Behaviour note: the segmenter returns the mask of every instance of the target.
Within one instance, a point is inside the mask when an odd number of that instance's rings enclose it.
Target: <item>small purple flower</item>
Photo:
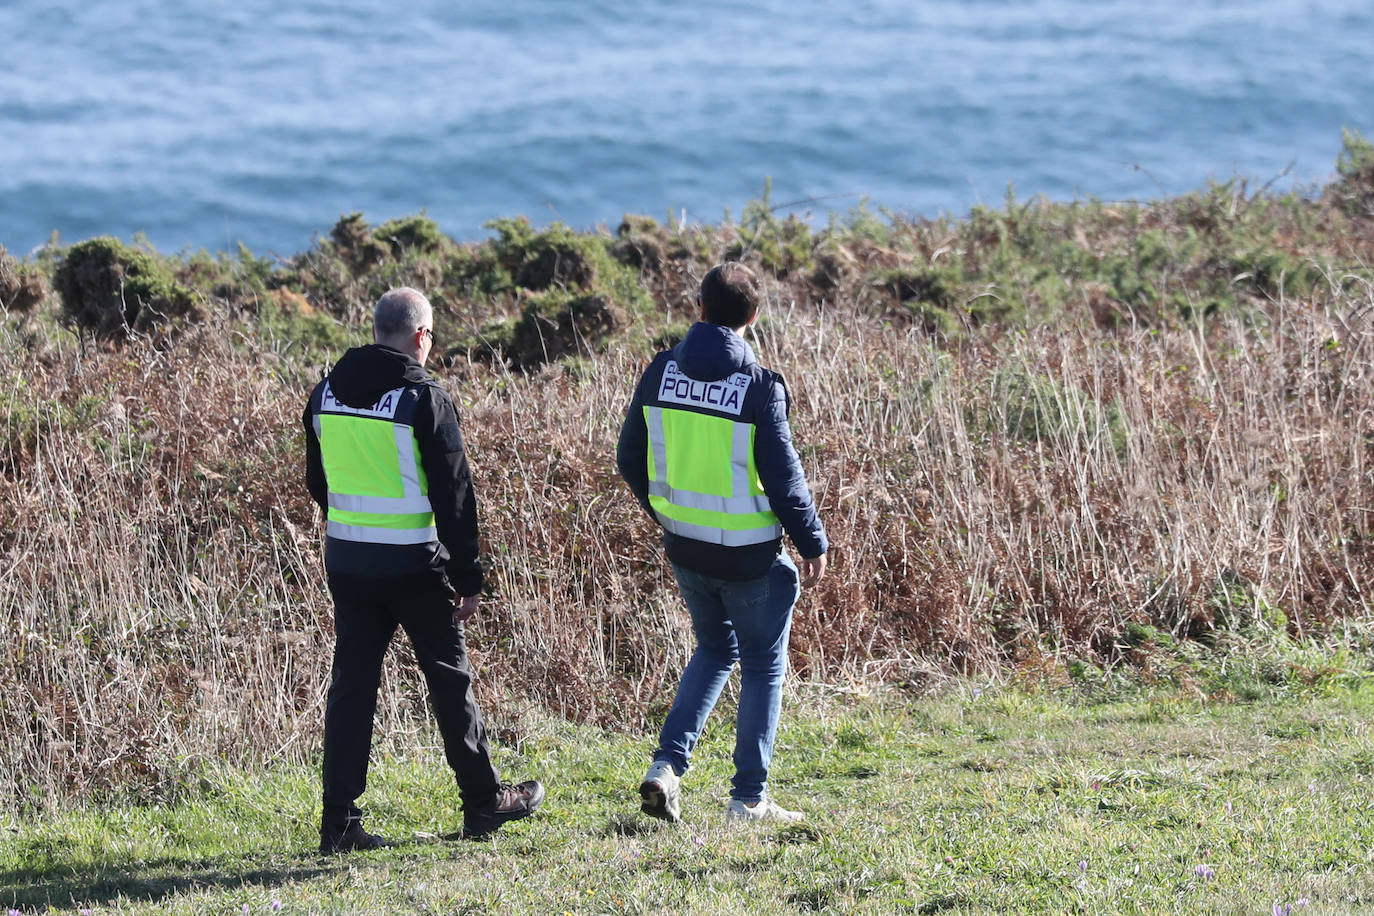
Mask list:
[[[1233,812],[1233,806],[1232,802],[1228,800],[1225,804],[1225,810],[1228,815]]]
[[[245,916],[249,916],[250,908],[249,904],[245,903],[242,908],[242,912]]]
[[[1089,864],[1085,860],[1081,860],[1078,864],[1078,868],[1081,873],[1085,873]]]
[[[281,909],[282,904],[281,904],[280,900],[274,899],[271,904],[270,908],[272,912],[279,912]]]
[[[705,843],[704,839],[699,836],[694,838],[695,844],[700,847],[704,847]]]
[[[1214,871],[1212,867],[1204,864],[1198,864],[1194,870],[1196,875],[1205,881],[1214,878]]]
[[[1295,901],[1295,905],[1304,907],[1309,905],[1310,902],[1308,898],[1303,897]]]

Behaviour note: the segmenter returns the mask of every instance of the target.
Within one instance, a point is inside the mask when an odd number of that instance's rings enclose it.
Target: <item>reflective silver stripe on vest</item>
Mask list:
[[[738,530],[728,530],[697,525],[669,518],[662,514],[655,512],[658,520],[666,530],[676,535],[700,541],[732,547],[749,545],[768,542],[782,537],[783,530],[780,524],[761,528]]]
[[[749,460],[752,452],[753,436],[753,426],[750,424],[735,422],[732,433],[732,488],[734,497],[740,498],[749,497]],[[768,511],[769,507],[765,498],[763,509],[743,511]]]
[[[685,508],[731,514],[743,514],[772,511],[767,495],[727,497],[674,489],[664,481],[649,481],[649,493],[667,500],[674,505]]]
[[[328,507],[344,511],[394,515],[427,513],[432,511],[432,506],[419,481],[412,427],[396,422],[393,426],[400,475],[404,495],[400,497],[379,497],[328,492]],[[418,540],[386,541],[354,536],[336,535],[339,539],[383,543],[425,543],[438,537],[429,537]],[[311,419],[317,439],[323,439],[321,413],[315,413]],[[339,405],[339,414],[368,416],[370,411],[347,408]],[[356,526],[340,525],[357,531],[372,530]],[[399,388],[387,394],[396,397],[404,390]]]
[[[432,511],[432,506],[427,496],[421,495],[394,497],[383,497],[343,494],[335,493],[331,491],[328,495],[328,507],[342,511],[392,515],[428,513]]]
[[[423,544],[438,541],[436,527],[409,529],[389,529],[349,525],[331,520],[327,524],[327,535],[336,539],[364,543],[402,545]]]
[[[663,424],[662,408],[656,407],[650,407],[647,412],[648,416],[649,438],[653,453],[655,470],[659,480],[666,482],[668,478],[666,440]]]
[[[398,457],[400,474],[403,482],[403,491],[406,497],[415,498],[425,498],[419,479],[418,463],[416,457],[412,427],[400,423],[394,425],[394,434]],[[417,511],[431,511],[426,498],[426,508]]]

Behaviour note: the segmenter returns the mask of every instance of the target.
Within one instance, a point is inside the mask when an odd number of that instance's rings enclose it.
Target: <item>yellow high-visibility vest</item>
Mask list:
[[[385,393],[369,408],[354,408],[337,401],[326,381],[319,412],[312,417],[328,487],[327,534],[333,538],[356,542],[399,545],[422,544],[438,540],[433,511],[428,496],[428,482],[421,463],[413,426],[396,418],[405,388],[397,388]]]
[[[673,360],[666,365],[656,400],[643,408],[650,446],[647,453],[650,504],[662,527],[675,535],[725,546],[746,546],[781,538],[783,531],[760,482],[754,458],[754,425],[738,419],[751,377],[743,372],[713,383],[694,380],[684,374]],[[701,407],[734,417],[681,409],[688,406]]]

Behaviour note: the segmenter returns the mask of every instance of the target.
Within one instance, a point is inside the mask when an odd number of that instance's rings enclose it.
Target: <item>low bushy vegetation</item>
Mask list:
[[[432,367],[460,404],[480,496],[492,590],[470,636],[484,703],[499,710],[536,705],[572,721],[635,731],[661,714],[690,643],[651,525],[614,475],[614,438],[633,383],[655,348],[678,338],[694,316],[696,282],[715,261],[737,256],[763,271],[768,305],[750,340],[789,381],[797,440],[834,546],[830,576],[803,598],[794,630],[792,664],[806,683],[918,683],[938,672],[1052,671],[1085,683],[1126,672],[1225,697],[1245,694],[1196,676],[1188,648],[1270,633],[1301,641],[1370,617],[1374,491],[1374,223],[1369,144],[1350,133],[1335,184],[1308,194],[1253,191],[1240,179],[1167,201],[1128,202],[1016,200],[957,219],[917,220],[860,208],[823,226],[779,213],[766,196],[717,226],[685,225],[629,215],[614,234],[498,219],[485,241],[452,241],[422,214],[373,227],[349,214],[307,252],[278,263],[248,253],[167,255],[101,238],[0,265],[6,319],[0,326],[0,578],[0,731],[5,809],[53,810],[75,799],[172,800],[191,790],[206,761],[248,768],[313,759],[332,634],[320,558],[321,522],[303,487],[300,412],[310,386],[345,346],[366,341],[370,305],[386,287],[411,283],[432,295],[444,358]],[[406,734],[426,715],[419,681],[408,661],[384,683],[382,733]]]

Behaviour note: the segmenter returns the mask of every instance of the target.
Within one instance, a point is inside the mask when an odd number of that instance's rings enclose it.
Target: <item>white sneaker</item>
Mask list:
[[[804,821],[804,813],[787,810],[778,805],[769,798],[765,798],[751,805],[737,799],[732,799],[727,806],[725,817],[728,822],[759,822],[790,823]]]
[[[641,809],[647,815],[673,822],[680,821],[680,778],[676,773],[671,764],[663,760],[655,760],[641,782],[639,791],[642,799]]]

